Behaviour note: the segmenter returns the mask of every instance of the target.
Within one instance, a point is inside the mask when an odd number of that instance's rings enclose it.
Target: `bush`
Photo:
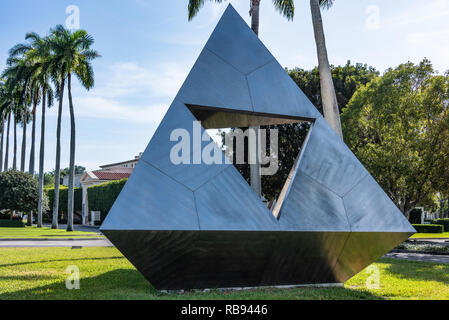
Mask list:
[[[0,209],[6,209],[12,211],[28,212],[33,210],[37,210],[39,195],[38,197],[38,181],[30,174],[14,170],[10,170],[0,173]]]
[[[442,225],[432,224],[412,224],[412,226],[416,229],[418,233],[442,233],[443,231],[443,227]]]
[[[67,223],[68,196],[68,187],[60,185],[59,191],[58,218],[59,223]],[[45,216],[44,215],[44,219],[47,223],[52,221],[52,212],[54,204],[54,186],[50,187],[45,187],[43,193],[47,195],[49,202],[49,210]],[[82,188],[80,187],[78,188],[74,188],[74,212],[82,212]],[[74,220],[76,218],[74,215]]]
[[[418,208],[415,208],[410,211],[409,220],[409,222],[412,224],[421,224],[421,219],[422,209]]]
[[[449,232],[449,219],[447,218],[442,218],[440,219],[431,220],[433,221],[430,223],[438,225],[442,225],[445,232]]]
[[[59,191],[59,204],[58,206],[59,212],[67,212],[68,204],[68,187],[61,185]],[[82,188],[74,188],[74,211],[82,211]],[[44,193],[46,193],[48,197],[49,201],[49,208],[51,212],[53,210],[54,202],[54,187],[44,188]]]
[[[88,202],[89,210],[101,212],[101,223],[102,223],[121,191],[127,180],[128,179],[122,179],[92,186],[87,189],[88,195]]]
[[[0,220],[0,227],[25,227],[25,225],[20,218],[20,220],[15,219],[13,220],[2,220],[4,219]]]

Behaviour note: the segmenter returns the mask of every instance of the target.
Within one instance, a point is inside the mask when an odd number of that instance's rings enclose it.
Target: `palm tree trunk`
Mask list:
[[[36,120],[36,108],[37,106],[36,99],[33,106],[32,117],[32,126],[31,145],[30,153],[29,166],[29,173],[33,175],[34,175],[35,159],[35,140]]]
[[[17,121],[16,117],[17,115],[15,112],[14,117],[14,137],[13,154],[13,164],[12,168],[13,170],[17,170],[17,134],[16,130],[17,132],[16,126],[17,128]]]
[[[5,154],[4,169],[4,171],[6,171],[8,170],[8,166],[9,148],[9,137],[10,129],[11,111],[8,115],[7,133],[6,136]]]
[[[4,171],[3,170],[3,148],[4,132],[4,128],[5,120],[2,114],[2,118],[0,121],[1,130],[0,131],[1,136],[0,137],[0,172]]]
[[[74,197],[74,178],[75,156],[75,121],[73,105],[72,97],[71,92],[71,75],[69,72],[68,77],[68,94],[69,100],[70,120],[71,124],[70,147],[69,173],[68,190],[68,212],[67,231],[73,231],[73,215],[74,205],[73,201]]]
[[[258,196],[261,198],[262,192],[259,157],[260,151],[260,129],[260,126],[250,127],[250,130],[254,130],[256,134],[255,133],[256,138],[254,142],[256,147],[252,150],[257,153],[255,158],[256,160],[255,164],[250,164],[250,182],[251,186]],[[260,0],[251,0],[251,8],[250,12],[251,18],[251,28],[258,37],[259,25],[259,10]]]
[[[45,126],[46,96],[45,87],[42,90],[42,105],[41,128],[40,150],[39,157],[39,169],[38,188],[39,196],[38,205],[38,209],[37,226],[38,228],[42,227],[43,205],[43,193],[44,171],[44,153],[45,131]]]
[[[55,170],[55,179],[54,198],[54,202],[52,222],[52,229],[58,229],[58,221],[59,199],[60,173],[60,166],[61,144],[60,140],[61,138],[61,123],[62,111],[63,97],[65,81],[64,77],[62,77],[60,87],[60,93],[58,110],[57,131],[56,153]]]
[[[27,110],[24,110],[23,121],[22,143],[21,152],[21,160],[20,171],[24,172],[25,170],[25,166],[26,148],[26,134],[28,118],[27,117]]]
[[[327,121],[343,140],[338,104],[332,78],[332,76],[329,64],[321,15],[319,0],[310,0],[310,4],[316,45],[319,65],[320,80],[322,101],[324,116]]]

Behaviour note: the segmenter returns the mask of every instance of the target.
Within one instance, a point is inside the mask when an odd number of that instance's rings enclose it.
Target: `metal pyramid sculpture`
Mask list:
[[[220,287],[338,283],[344,282],[413,234],[415,230],[345,144],[335,133],[312,104],[233,8],[229,5],[205,46],[130,177],[103,223],[100,229],[137,269],[158,289],[216,288]],[[217,164],[196,163],[194,151],[189,156],[190,163],[174,164],[170,159],[170,152],[177,141],[170,140],[172,131],[182,129],[191,136],[198,135],[204,138],[190,148],[205,148],[210,142],[205,129],[296,122],[303,120],[311,122],[311,129],[274,210],[277,218],[270,212],[232,164],[227,163],[223,152],[219,151],[222,162]],[[196,129],[191,123],[200,119],[202,126]]]

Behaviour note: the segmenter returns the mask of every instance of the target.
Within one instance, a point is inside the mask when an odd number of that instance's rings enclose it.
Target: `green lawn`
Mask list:
[[[224,291],[213,290],[207,293],[194,291],[176,294],[160,293],[154,290],[138,271],[114,248],[91,247],[81,249],[59,248],[0,248],[0,299],[449,299],[449,265],[382,259],[373,265],[379,269],[380,289],[368,289],[365,284],[369,275],[368,271],[363,271],[346,283],[344,288],[305,288],[277,289],[271,288],[237,291]],[[67,290],[65,286],[66,268],[71,265],[76,265],[80,271],[80,289]]]
[[[93,232],[88,232],[78,231],[68,232],[64,229],[53,229],[46,227],[40,228],[34,227],[20,227],[16,228],[10,227],[0,227],[0,239],[3,238],[49,238],[53,239],[62,238],[82,238],[97,237],[102,236],[97,233]]]
[[[449,232],[444,232],[442,233],[417,233],[410,237],[411,239],[422,238],[449,238]]]

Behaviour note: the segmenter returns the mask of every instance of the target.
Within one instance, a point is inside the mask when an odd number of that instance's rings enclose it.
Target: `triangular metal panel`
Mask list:
[[[219,107],[247,111],[253,111],[246,78],[244,75],[206,48],[204,48],[200,55],[181,88],[176,98],[186,104]]]
[[[199,220],[200,230],[239,230],[243,231],[260,230],[279,230],[279,226],[278,222],[249,185],[243,178],[233,165],[212,179],[194,192]]]
[[[307,145],[303,151],[303,155],[299,165],[299,170],[303,172],[321,184],[342,197],[358,183],[368,173],[360,162],[342,140],[329,125],[323,117],[319,117],[313,125]]]
[[[185,105],[177,100],[175,100],[170,107],[160,125],[156,131],[141,158],[141,159],[162,171],[163,173],[184,185],[193,191],[215,176],[224,169],[233,165],[226,163],[226,157],[223,151],[217,148],[215,151],[219,152],[220,163],[209,164],[205,164],[202,159],[195,155],[201,156],[203,151],[207,145],[214,143],[202,126],[200,126],[201,133],[194,135],[194,123],[196,119]],[[171,136],[174,130],[185,130],[190,140],[190,145],[189,149],[190,155],[188,163],[183,163],[175,164],[170,157],[173,147],[179,143],[181,138],[172,142]],[[199,149],[193,149],[194,143],[198,143]],[[202,136],[208,137],[208,141],[203,141]]]
[[[282,230],[309,231],[350,231],[349,225],[342,199],[336,194],[307,176],[307,175],[301,172],[296,172],[294,177],[288,194],[285,199],[279,214],[280,225]]]
[[[243,74],[247,74],[262,66],[275,58],[272,55],[233,7],[230,4],[225,11],[205,46],[205,47],[213,52],[218,56]]]
[[[368,175],[359,182],[343,199],[350,224],[353,231],[409,232],[413,233],[416,232],[402,213],[385,193],[371,175]]]
[[[101,230],[198,230],[199,228],[193,192],[150,165],[140,160],[121,192],[101,226]]]
[[[249,86],[255,112],[308,118],[313,119],[321,116],[315,107],[277,61],[273,61],[258,69],[247,76]]]

